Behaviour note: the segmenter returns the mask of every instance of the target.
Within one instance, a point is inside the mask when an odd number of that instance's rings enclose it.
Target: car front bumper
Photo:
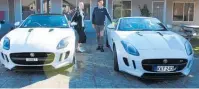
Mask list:
[[[186,55],[181,55],[182,53],[177,54],[177,52],[170,53],[166,51],[151,51],[151,52],[147,50],[139,51],[141,55],[139,56],[134,56],[127,53],[126,53],[124,49],[120,48],[118,48],[117,51],[118,58],[119,70],[122,71],[126,72],[132,75],[134,75],[138,77],[143,77],[147,76],[156,77],[169,77],[185,75],[186,76],[190,73],[191,69],[191,67],[193,64],[194,59],[193,55],[188,56]],[[161,72],[153,71],[153,67],[156,66],[175,66],[179,67],[179,69],[175,71],[169,72]],[[160,62],[158,63],[154,61],[149,61],[149,65],[151,66],[147,66],[144,68],[143,60],[155,60]],[[163,59],[164,61],[165,59],[169,62],[166,63],[163,63]],[[156,76],[151,76],[151,75],[155,75]],[[181,62],[182,60],[182,64]],[[148,67],[148,71],[147,69]]]
[[[55,69],[57,69],[68,65],[72,63],[75,56],[75,45],[73,44],[71,44],[66,47],[66,48],[58,50],[51,50],[43,48],[39,49],[34,49],[32,52],[31,49],[12,50],[7,50],[1,49],[0,56],[1,63],[7,68],[11,70],[12,69],[16,67],[38,67],[51,66]],[[36,58],[39,60],[37,61],[26,61],[26,58]],[[35,57],[31,57],[31,54],[33,53]]]

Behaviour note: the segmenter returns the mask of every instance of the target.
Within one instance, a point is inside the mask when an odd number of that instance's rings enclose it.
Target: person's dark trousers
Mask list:
[[[104,25],[95,25],[96,33],[97,37],[98,49],[96,50],[101,50],[103,52],[104,38]]]
[[[83,27],[79,27],[81,28],[76,28],[76,30],[78,34],[79,39],[78,43],[86,43],[86,35],[84,31],[85,28]]]

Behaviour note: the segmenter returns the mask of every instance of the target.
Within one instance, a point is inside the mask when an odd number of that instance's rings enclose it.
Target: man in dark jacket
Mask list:
[[[11,24],[3,20],[1,21],[0,19],[0,39],[4,36],[9,32],[12,30],[13,30],[14,26]]]
[[[92,24],[95,29],[96,29],[97,37],[98,46],[96,50],[101,50],[99,51],[104,52],[103,46],[104,42],[104,28],[105,22],[104,24],[106,16],[107,16],[107,17],[112,24],[112,22],[111,18],[106,8],[104,7],[103,6],[104,3],[103,0],[98,0],[98,7],[95,7],[92,15]]]

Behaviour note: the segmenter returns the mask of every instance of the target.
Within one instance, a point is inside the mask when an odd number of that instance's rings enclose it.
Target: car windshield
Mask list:
[[[67,22],[67,20],[64,15],[31,15],[33,16],[29,16],[23,23],[20,27],[21,28],[39,28],[37,27],[41,28],[39,27],[48,28],[68,28],[69,26]]]
[[[121,31],[167,31],[167,29],[165,27],[158,19],[154,18],[124,18],[122,19],[121,20],[119,26],[118,30],[119,29]]]

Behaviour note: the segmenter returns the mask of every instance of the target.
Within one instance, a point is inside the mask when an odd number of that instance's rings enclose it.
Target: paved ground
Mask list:
[[[142,80],[136,77],[129,75],[125,73],[119,73],[114,71],[113,68],[113,64],[112,55],[109,49],[106,48],[104,53],[99,52],[95,51],[96,45],[95,37],[94,35],[90,35],[88,36],[89,40],[88,44],[85,45],[87,49],[87,53],[78,53],[77,55],[78,63],[76,67],[72,67],[66,71],[48,71],[44,72],[36,71],[11,71],[7,70],[2,66],[0,66],[0,87],[3,88],[97,88],[131,88],[199,88],[199,60],[197,59],[195,60],[192,72],[191,73],[188,77],[185,77],[173,80]]]

